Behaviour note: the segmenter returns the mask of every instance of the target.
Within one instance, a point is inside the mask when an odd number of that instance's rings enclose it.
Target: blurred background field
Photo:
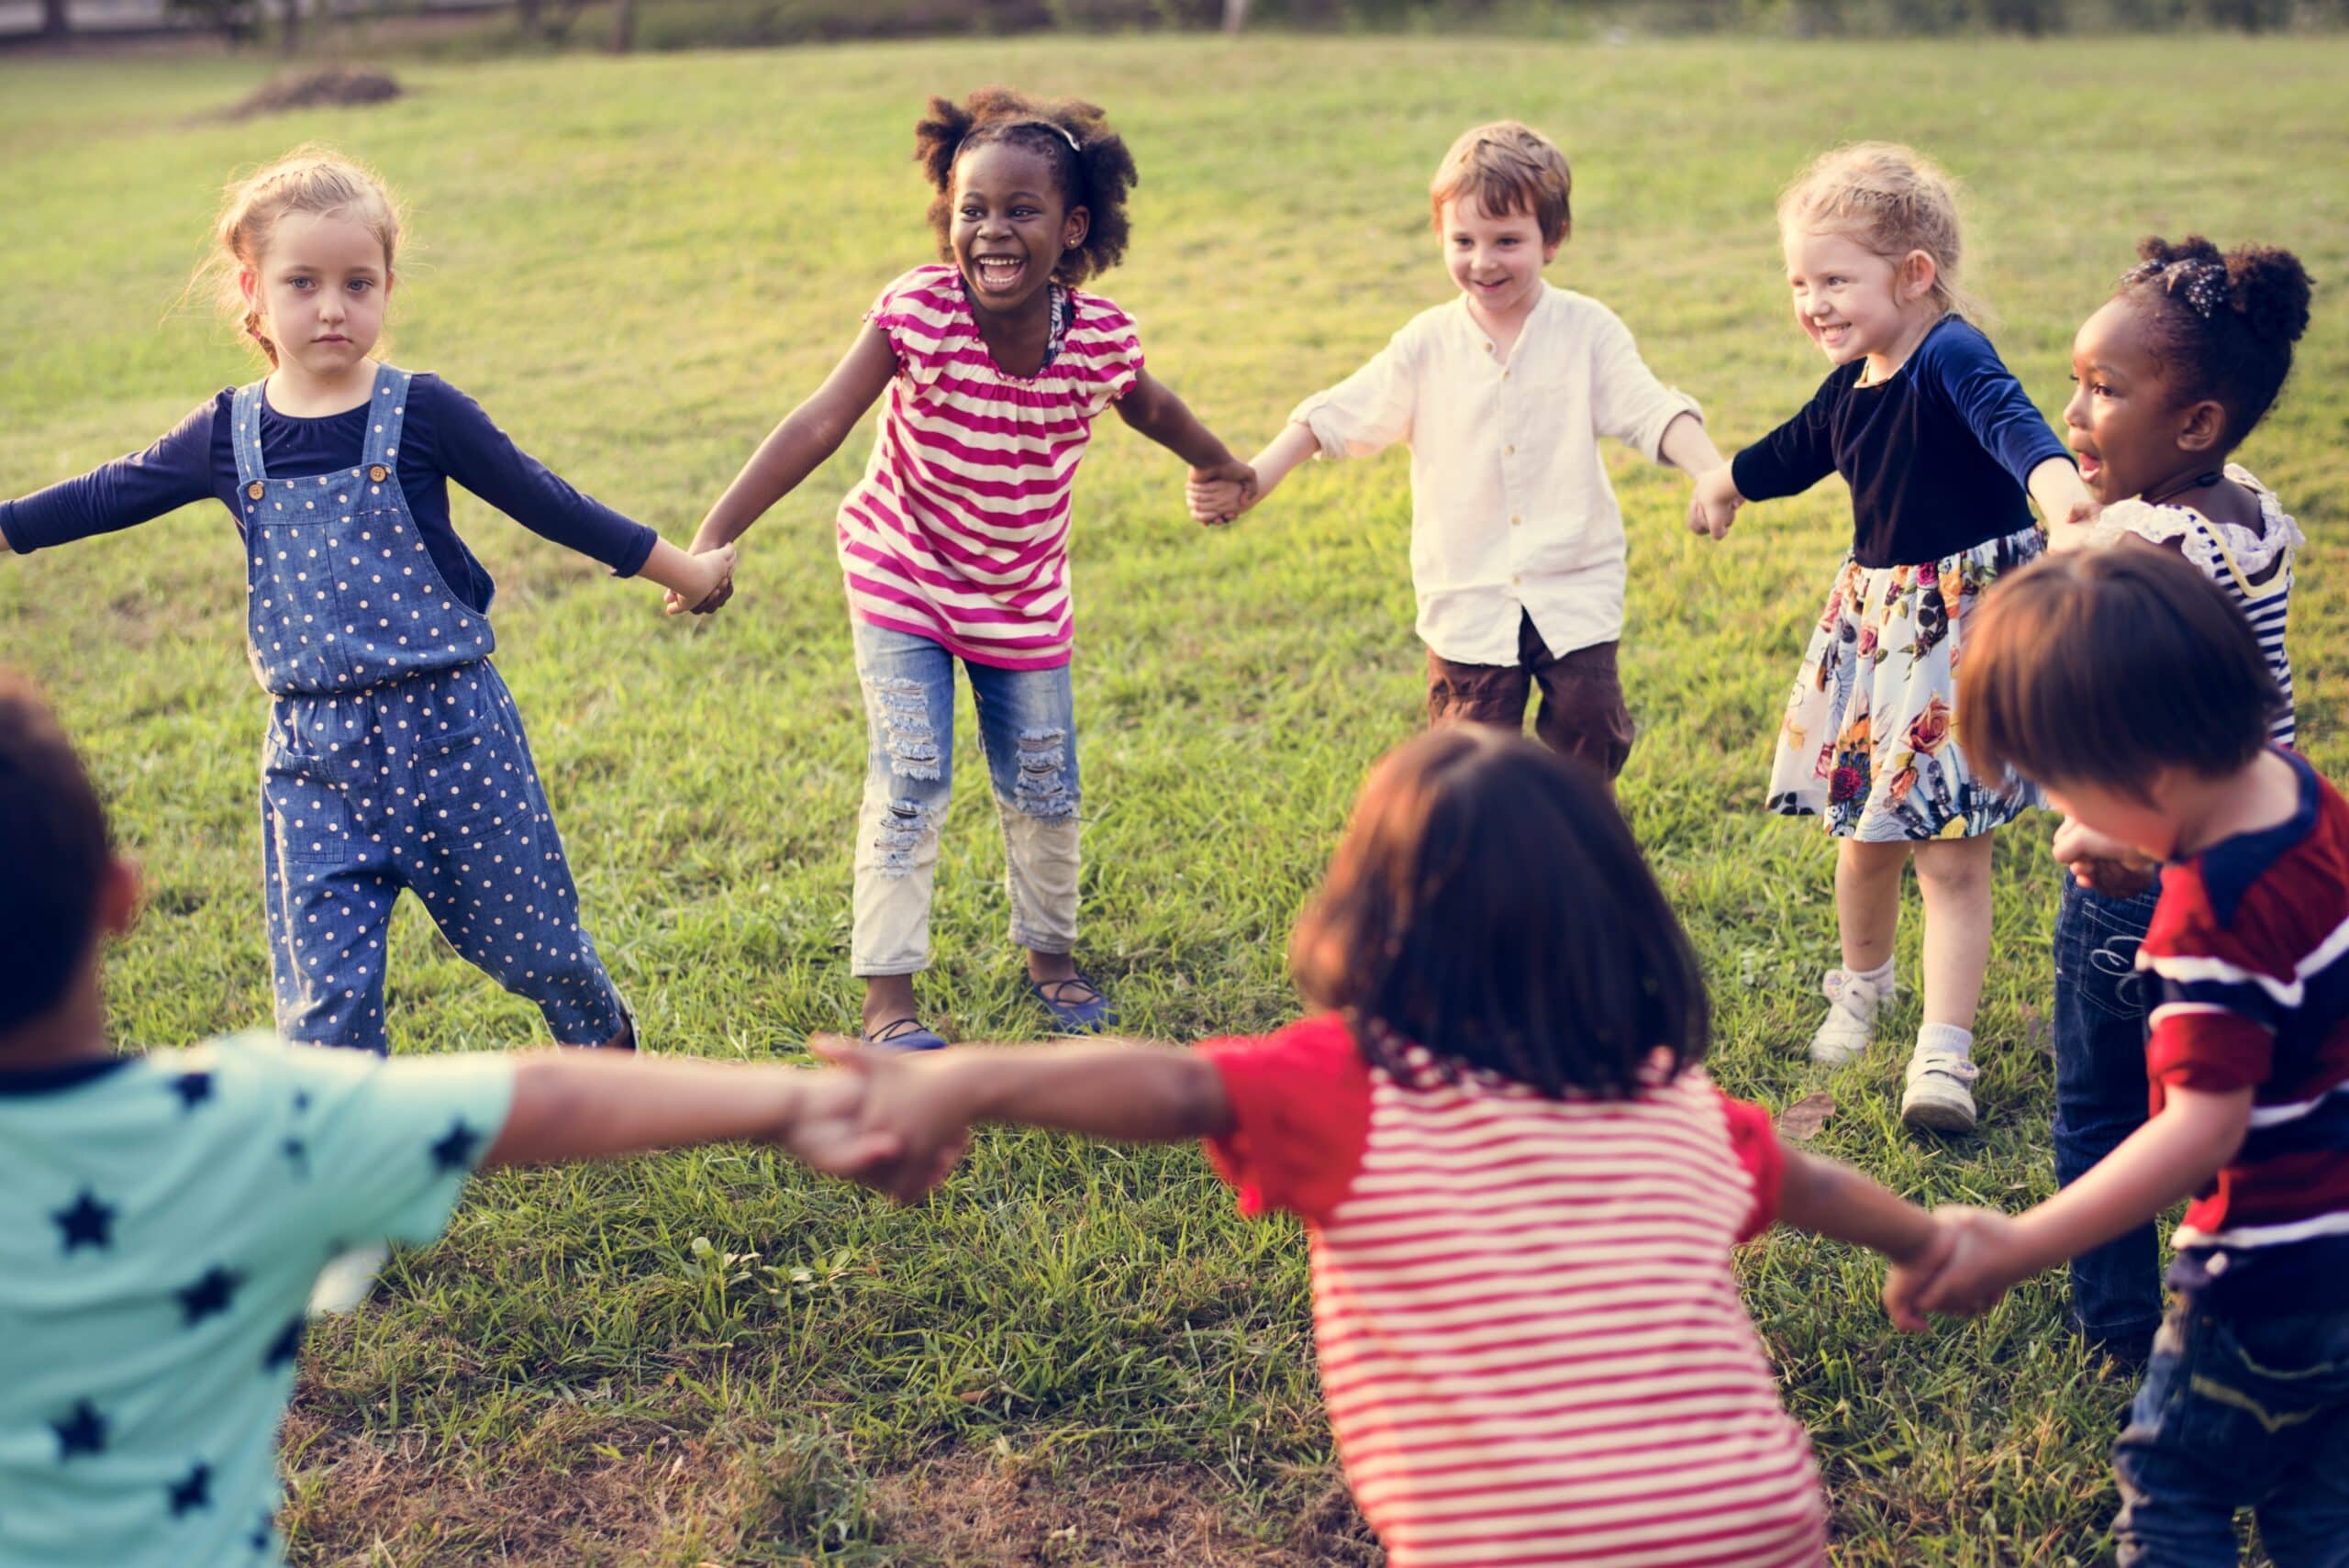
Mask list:
[[[1575,160],[1576,233],[1552,276],[1617,308],[1661,375],[1698,395],[1725,450],[1794,410],[1823,370],[1787,318],[1770,214],[1776,189],[1820,147],[1862,135],[1912,140],[1970,183],[1968,270],[2006,358],[2051,415],[2065,399],[2068,338],[2150,231],[2290,245],[2321,282],[2314,325],[2281,406],[2242,454],[2309,529],[2292,631],[2306,749],[2343,773],[2349,330],[2337,284],[2349,271],[2349,43],[2332,36],[1846,40],[1338,37],[1253,30],[1243,38],[1041,36],[737,52],[397,55],[393,103],[224,120],[274,70],[267,53],[0,59],[0,494],[19,494],[149,442],[214,389],[254,373],[222,325],[179,295],[231,171],[317,137],[374,162],[414,208],[393,326],[395,362],[444,373],[573,481],[682,539],[765,429],[816,384],[884,284],[932,255],[910,130],[926,95],[999,82],[1106,104],[1141,162],[1131,260],[1099,286],[1138,316],[1153,368],[1244,452],[1448,289],[1426,228],[1426,177],[1459,128],[1503,114],[1541,125]],[[1241,1223],[1197,1156],[995,1134],[934,1204],[904,1213],[739,1151],[484,1182],[444,1245],[397,1262],[375,1305],[315,1338],[288,1445],[299,1563],[1374,1562],[1333,1465],[1311,1370],[1303,1245],[1291,1228]],[[1139,1031],[1180,1040],[1292,1017],[1282,948],[1367,762],[1419,724],[1422,652],[1411,634],[1407,459],[1313,467],[1230,531],[1187,524],[1174,462],[1108,420],[1079,482],[1077,698],[1088,817],[1085,954]],[[662,1050],[787,1059],[811,1029],[847,1027],[849,846],[865,745],[829,526],[869,430],[749,536],[734,607],[693,622],[464,499],[457,523],[498,578],[499,659],[530,727],[599,941]],[[2048,1186],[2048,820],[2032,817],[2003,838],[1978,1139],[1920,1144],[1895,1124],[1906,997],[1877,1055],[1828,1076],[1800,1059],[1834,944],[1824,837],[1759,810],[1775,717],[1849,528],[1842,486],[1750,511],[1724,546],[1683,532],[1684,480],[1613,452],[1632,540],[1625,678],[1642,732],[1621,795],[1715,981],[1721,1081],[1778,1106],[1825,1087],[1841,1106],[1817,1143],[1919,1198],[2020,1205]],[[81,739],[153,891],[146,925],[110,972],[125,1041],[161,1047],[266,1018],[254,791],[263,706],[241,654],[242,574],[226,515],[208,505],[132,532],[0,565],[0,660],[35,672]],[[1873,1304],[1879,1271],[1845,1249],[1781,1234],[1745,1255],[1747,1294],[1826,1466],[1843,1564],[2096,1562],[2112,1501],[2104,1449],[2129,1392],[2059,1329],[2059,1282],[2027,1286],[1982,1324],[1903,1340]],[[934,1015],[963,1039],[1035,1032],[1009,950],[993,814],[968,772],[941,875]],[[451,955],[411,905],[395,929],[391,1029],[402,1051],[530,1044],[537,1019]]]

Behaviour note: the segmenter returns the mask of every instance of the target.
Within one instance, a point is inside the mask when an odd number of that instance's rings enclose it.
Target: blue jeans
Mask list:
[[[852,623],[858,671],[868,710],[870,751],[855,862],[852,969],[858,977],[907,974],[925,969],[930,962],[929,919],[941,829],[947,815],[952,775],[955,656],[936,641],[858,621]],[[1069,668],[1014,671],[964,661],[1007,849],[1011,940],[1021,947],[1052,954],[1073,951],[1076,935],[1080,794]]]
[[[2125,900],[2107,899],[2067,879],[2054,926],[2055,984],[2053,1024],[2056,1089],[2054,1142],[2057,1182],[2068,1186],[2146,1122],[2149,1107],[2145,1065],[2146,983],[2133,966],[2156,900],[2153,893]],[[2156,1229],[2150,1223],[2072,1261],[2073,1318],[2086,1339],[2133,1362],[2145,1358],[2163,1315]]]
[[[2238,1563],[2233,1516],[2241,1507],[2254,1509],[2263,1543],[2278,1568],[2349,1568],[2349,1311],[2311,1312],[2261,1318],[2225,1317],[2199,1311],[2184,1297],[2163,1324],[2127,1429],[2114,1449],[2123,1507],[2115,1526],[2123,1568],[2199,1568]]]

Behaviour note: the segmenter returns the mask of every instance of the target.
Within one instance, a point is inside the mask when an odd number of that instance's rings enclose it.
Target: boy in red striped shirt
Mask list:
[[[2349,1562],[2349,803],[2301,757],[2272,747],[2267,728],[2281,698],[2249,627],[2221,588],[2179,559],[2150,550],[2057,557],[2020,574],[1987,602],[1969,647],[1959,695],[1975,753],[2032,779],[2067,816],[2164,863],[2160,901],[2137,961],[2156,988],[2147,1052],[2154,1117],[2080,1180],[2021,1218],[1963,1210],[1942,1217],[1959,1240],[1951,1262],[1929,1283],[1898,1277],[1887,1296],[1901,1307],[1972,1314],[1987,1308],[2012,1284],[2147,1222],[2190,1195],[2169,1280],[2176,1294],[2115,1458],[2125,1505],[2116,1526],[2121,1563],[2235,1563],[2234,1511],[2254,1508],[2264,1542],[2278,1565]]]

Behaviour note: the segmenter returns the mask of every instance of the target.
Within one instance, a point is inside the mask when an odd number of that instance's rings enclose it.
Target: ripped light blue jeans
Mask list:
[[[852,967],[858,978],[909,974],[929,967],[929,920],[941,827],[947,816],[952,775],[955,656],[933,639],[854,621],[856,661],[868,714],[870,751],[855,859]],[[1071,952],[1076,938],[1080,796],[1070,669],[1009,670],[964,661],[1007,850],[1011,940],[1045,954]]]

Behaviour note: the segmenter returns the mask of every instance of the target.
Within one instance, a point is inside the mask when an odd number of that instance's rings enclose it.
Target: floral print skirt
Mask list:
[[[1959,746],[1955,690],[1966,628],[1996,579],[2032,562],[2043,549],[2043,535],[2034,527],[1932,562],[1867,569],[1846,556],[1807,651],[1780,728],[1768,789],[1767,808],[1787,816],[1823,815],[1829,834],[1868,843],[1979,836],[2003,825],[2037,801],[2027,786],[1976,777]]]

